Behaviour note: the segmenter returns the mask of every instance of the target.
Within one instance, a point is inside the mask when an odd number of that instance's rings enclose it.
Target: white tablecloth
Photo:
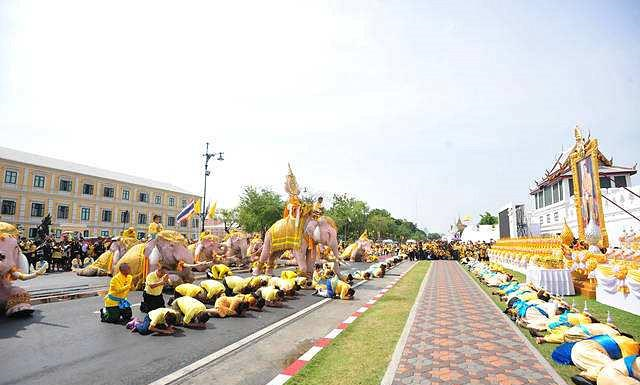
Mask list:
[[[575,295],[575,292],[570,270],[566,269],[543,269],[535,267],[529,267],[526,272],[527,280],[539,287],[543,288],[552,294],[557,295]]]

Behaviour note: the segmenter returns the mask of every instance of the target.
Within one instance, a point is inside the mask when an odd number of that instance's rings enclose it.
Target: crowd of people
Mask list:
[[[581,371],[571,379],[574,383],[580,385],[610,385],[637,384],[640,373],[637,368],[640,368],[640,344],[630,335],[621,330],[610,320],[602,321],[597,319],[585,309],[581,311],[561,298],[552,295],[543,289],[535,287],[532,283],[519,282],[500,265],[479,260],[472,257],[465,257],[461,261],[485,285],[495,288],[494,295],[499,295],[501,300],[506,303],[505,313],[518,325],[528,330],[538,344],[550,343],[559,344],[550,357],[556,362],[563,365],[573,365]]]
[[[109,248],[111,242],[111,238],[97,238],[85,239],[80,236],[76,236],[65,234],[57,241],[53,235],[47,235],[44,239],[38,240],[32,240],[21,236],[19,246],[29,262],[30,268],[37,269],[46,262],[48,265],[48,272],[59,271],[70,271],[74,268],[77,268],[89,266],[93,261]]]

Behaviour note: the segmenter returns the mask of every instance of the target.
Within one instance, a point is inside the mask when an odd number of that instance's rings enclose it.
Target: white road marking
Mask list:
[[[361,307],[355,311],[358,311],[356,312],[363,313],[365,312],[369,309],[366,307]]]
[[[310,361],[321,349],[322,351],[322,347],[318,346],[312,346],[308,351],[298,358],[299,360],[306,361]]]
[[[342,331],[344,329],[334,329],[323,338],[333,339],[337,337]]]
[[[279,374],[268,383],[265,385],[282,385],[286,382],[291,378],[291,376],[283,374]]]
[[[356,320],[358,318],[355,316],[349,316],[348,318],[343,321],[343,323],[349,324]]]

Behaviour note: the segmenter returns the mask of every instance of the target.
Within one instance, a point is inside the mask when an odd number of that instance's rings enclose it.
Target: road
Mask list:
[[[132,334],[122,326],[100,323],[96,312],[102,305],[102,297],[83,298],[59,303],[37,305],[32,319],[10,320],[0,317],[0,359],[3,374],[0,378],[0,385],[55,384],[147,384],[253,333],[322,299],[302,290],[296,299],[287,300],[285,308],[267,308],[262,312],[249,312],[244,318],[211,319],[206,330],[186,330],[174,336],[143,336]],[[144,317],[136,305],[142,300],[141,292],[130,293],[129,299],[134,306],[134,315]],[[348,270],[362,269],[366,264],[353,263]]]

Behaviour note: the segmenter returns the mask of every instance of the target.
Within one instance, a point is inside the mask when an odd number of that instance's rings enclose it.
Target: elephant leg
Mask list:
[[[305,238],[303,237],[301,244],[299,249],[292,251],[294,252],[294,256],[298,264],[299,269],[302,271],[305,276],[308,276],[310,271],[314,270],[308,270],[307,259],[308,244]]]
[[[334,271],[337,276],[339,273],[340,267],[340,255],[338,251],[338,245],[337,240],[335,236],[334,236],[330,239],[329,243],[329,246],[332,250],[335,256]]]
[[[307,257],[306,262],[306,274],[308,275],[309,273],[314,271],[315,263],[318,258],[318,252],[319,248],[317,247],[312,248],[312,249]]]
[[[7,317],[14,317],[14,318],[30,316],[34,310],[30,302],[30,296],[28,292],[22,288],[15,286],[10,286],[9,289],[9,294],[6,300],[6,305],[5,305]]]
[[[272,241],[270,232],[265,233],[265,237],[262,249],[259,260],[256,263],[253,269],[252,273],[254,276],[259,275],[263,272],[263,266],[268,263],[268,261],[271,256],[271,243]]]

